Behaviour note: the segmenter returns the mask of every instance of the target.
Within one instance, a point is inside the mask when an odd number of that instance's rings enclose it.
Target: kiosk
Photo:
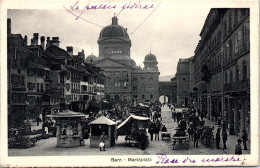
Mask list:
[[[115,138],[116,124],[115,122],[103,116],[100,116],[100,117],[91,122],[90,123],[90,131],[91,135],[90,140],[90,147],[99,147],[100,141],[100,137],[103,131],[105,134],[105,143],[106,147],[109,147],[114,146],[115,142]]]
[[[82,131],[81,118],[86,116],[86,115],[82,113],[76,112],[69,110],[64,110],[64,111],[50,115],[47,115],[47,117],[51,117],[55,119],[56,120],[57,134],[56,133],[57,139],[57,147],[69,147],[82,146],[84,145],[84,141],[82,135]]]

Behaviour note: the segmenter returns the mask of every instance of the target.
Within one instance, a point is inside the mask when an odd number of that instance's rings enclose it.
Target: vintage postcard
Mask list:
[[[255,0],[226,0],[222,1],[188,0],[53,0],[46,1],[38,0],[2,0],[1,5],[1,93],[1,150],[0,165],[4,167],[80,167],[97,167],[118,166],[122,167],[201,166],[257,166],[259,155],[259,123],[258,87],[259,67],[259,3]]]

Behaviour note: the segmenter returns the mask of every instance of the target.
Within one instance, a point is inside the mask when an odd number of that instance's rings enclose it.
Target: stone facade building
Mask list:
[[[137,102],[143,102],[148,101],[153,102],[158,101],[159,95],[159,71],[157,65],[158,63],[155,55],[150,53],[145,56],[143,69],[137,66],[134,60],[130,57],[131,55],[130,49],[132,44],[128,34],[127,29],[122,26],[118,24],[118,18],[113,16],[111,25],[107,26],[101,30],[98,41],[99,49],[99,56],[97,57],[92,54],[86,58],[87,62],[93,62],[93,65],[97,66],[103,69],[105,73],[108,78],[105,82],[105,96],[107,100],[113,101],[118,103],[123,102],[131,102],[136,97],[133,95],[137,95]]]
[[[213,121],[216,121],[218,117],[227,122],[229,126],[230,134],[236,134],[241,135],[243,129],[250,132],[250,41],[249,22],[250,18],[249,13],[249,9],[243,8],[235,9],[229,8],[231,9],[220,8],[222,9],[211,9],[200,34],[201,39],[196,48],[193,60],[194,64],[194,89],[196,93],[196,107],[207,113],[208,118]]]
[[[39,45],[39,33],[34,33],[29,46],[27,43],[27,36],[22,37],[22,34],[12,34],[11,29],[11,19],[7,19],[7,40],[8,52],[7,56],[8,60],[8,118],[9,124],[13,125],[18,124],[14,122],[22,121],[26,119],[34,119],[40,115],[44,121],[46,114],[51,114],[68,108],[77,111],[82,111],[86,110],[89,101],[94,100],[99,100],[104,99],[104,82],[106,78],[103,73],[102,69],[94,66],[85,62],[85,58],[84,51],[80,52],[76,55],[73,55],[73,47],[67,47],[67,51],[59,47],[59,37],[47,38],[47,42],[45,46],[45,37],[41,36]]]
[[[192,61],[193,57],[189,57],[191,58],[183,59],[179,59],[179,61],[177,67],[176,77],[177,83],[177,105],[181,107],[187,107],[191,105],[192,103],[191,93],[192,93],[193,77],[193,63]]]
[[[170,80],[172,81],[160,81],[159,84],[159,93],[160,97],[163,96],[162,99],[165,101],[166,99],[164,96],[166,96],[168,100],[168,103],[172,104],[176,104],[177,102],[177,82],[176,77],[175,77]]]

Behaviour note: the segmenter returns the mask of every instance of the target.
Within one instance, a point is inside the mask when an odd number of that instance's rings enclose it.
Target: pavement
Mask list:
[[[99,151],[99,148],[94,148],[90,147],[90,139],[85,139],[85,146],[82,146],[70,148],[60,148],[56,147],[57,140],[56,137],[51,137],[47,139],[43,139],[38,141],[36,146],[31,148],[23,149],[8,149],[8,155],[11,156],[61,156],[82,155],[155,155],[158,153],[162,153],[170,155],[199,155],[234,154],[235,150],[235,146],[239,137],[234,135],[229,135],[227,143],[227,149],[218,149],[214,146],[207,148],[199,142],[198,147],[199,148],[195,148],[192,141],[189,142],[189,149],[187,150],[183,149],[179,150],[173,150],[171,140],[161,140],[161,136],[159,141],[154,140],[149,142],[149,146],[144,151],[136,147],[130,147],[126,146],[125,140],[125,136],[119,136],[117,144],[113,147],[107,148],[106,151]],[[169,108],[165,106],[166,107],[162,107],[162,122],[166,127],[168,131],[174,135],[176,130],[175,129],[177,126],[177,122],[174,122],[172,118],[172,114]],[[42,123],[41,121],[38,127],[36,122],[32,122],[31,125],[32,130],[42,129]],[[214,125],[215,127],[214,132],[215,130],[214,136],[216,132],[217,125],[206,119],[204,124],[211,127]],[[248,144],[249,150],[243,150],[243,154],[250,154],[250,145]]]

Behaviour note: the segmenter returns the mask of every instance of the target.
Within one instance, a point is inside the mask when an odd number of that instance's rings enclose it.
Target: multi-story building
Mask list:
[[[175,77],[170,80],[172,81],[160,81],[159,84],[159,93],[160,97],[163,96],[162,98],[164,103],[167,99],[168,101],[168,103],[175,104],[177,103],[177,82],[176,77]]]
[[[187,107],[191,105],[192,104],[191,93],[191,84],[193,81],[194,80],[190,78],[193,78],[193,63],[192,61],[193,57],[189,57],[191,58],[183,59],[179,59],[179,61],[177,67],[176,79],[177,81],[177,105],[183,107]]]
[[[46,115],[61,111],[68,108],[77,111],[83,111],[87,109],[88,101],[91,100],[102,100],[104,97],[104,83],[105,77],[102,70],[98,67],[85,63],[84,49],[76,55],[73,55],[73,47],[67,47],[67,51],[59,47],[59,37],[47,38],[47,42],[45,46],[45,37],[41,36],[39,45],[39,33],[34,33],[30,45],[27,45],[27,35],[23,38],[21,34],[11,34],[11,19],[7,19],[8,31],[7,39],[8,45],[8,111],[10,124],[15,125],[14,121],[19,121],[21,122],[26,119],[34,119],[40,115],[44,121]],[[97,91],[93,91],[96,87]]]
[[[126,29],[118,24],[118,20],[117,17],[112,17],[112,24],[102,29],[98,40],[99,48],[99,57],[92,55],[86,58],[87,62],[93,62],[93,65],[97,66],[103,69],[105,73],[108,78],[105,82],[105,96],[107,100],[110,100],[118,103],[123,102],[129,102],[134,100],[137,95],[137,102],[143,102],[148,101],[153,102],[158,101],[159,95],[159,71],[157,66],[158,62],[157,61],[156,56],[150,53],[145,56],[144,65],[143,69],[137,66],[134,60],[130,56],[130,48],[132,44]]]
[[[211,9],[208,15],[200,35],[201,39],[195,50],[194,63],[194,87],[197,91],[197,108],[198,108],[207,113],[207,117],[213,121],[216,121],[218,117],[227,122],[230,130],[230,134],[241,134],[243,129],[244,130],[250,131],[250,56],[249,9],[244,8],[234,9],[228,9],[223,8],[219,9]]]

